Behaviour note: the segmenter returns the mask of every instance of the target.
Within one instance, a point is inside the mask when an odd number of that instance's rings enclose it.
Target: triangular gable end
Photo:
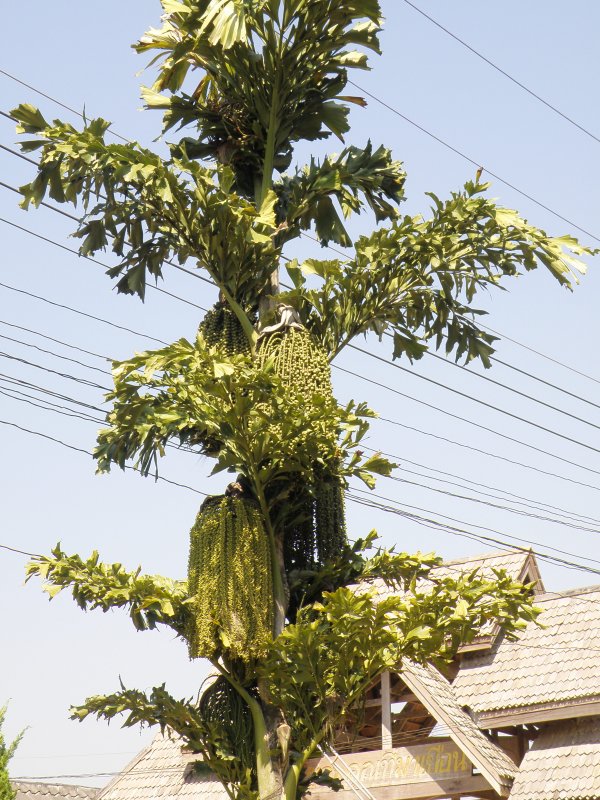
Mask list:
[[[485,736],[477,727],[471,718],[459,705],[453,694],[451,684],[431,665],[418,665],[412,662],[406,661],[402,665],[401,678],[435,719],[447,728],[449,737],[486,779],[495,792],[503,797],[507,797],[518,768],[505,751]]]

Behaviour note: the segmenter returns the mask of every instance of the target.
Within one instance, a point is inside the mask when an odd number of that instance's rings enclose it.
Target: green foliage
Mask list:
[[[232,497],[210,497],[203,503],[190,534],[190,549],[188,575],[188,588],[191,600],[191,616],[187,635],[190,657],[218,658],[219,654],[226,654],[228,659],[252,660],[262,656],[273,635],[273,579],[270,541],[260,510],[254,501]]]
[[[154,725],[177,732],[222,782],[232,800],[262,800],[282,794],[293,800],[314,781],[332,785],[328,775],[303,777],[303,763],[360,702],[361,696],[383,670],[399,668],[404,658],[420,662],[448,660],[485,625],[495,621],[509,638],[536,616],[527,589],[498,571],[491,580],[476,572],[453,579],[436,577],[437,556],[372,550],[375,533],[351,546],[346,540],[342,490],[353,476],[373,487],[375,475],[388,475],[394,466],[378,453],[366,459],[359,447],[374,414],[363,403],[339,407],[332,393],[329,362],[355,337],[372,333],[393,336],[395,357],[420,358],[429,347],[489,366],[494,338],[477,324],[476,294],[541,265],[568,288],[584,269],[580,256],[592,253],[569,236],[554,238],[482,195],[487,185],[472,182],[443,202],[434,195],[431,219],[399,215],[406,173],[386,148],[350,147],[287,175],[295,142],[345,136],[349,104],[365,105],[363,98],[344,95],[350,69],[367,69],[366,51],[377,52],[381,15],[379,0],[162,0],[163,26],[149,31],[134,47],[153,55],[159,77],[143,94],[148,107],[164,110],[164,131],[188,127],[185,138],[171,143],[167,161],[137,143],[107,144],[107,121],[86,121],[82,132],[59,120],[49,124],[35,107],[23,104],[13,111],[25,152],[40,151],[36,178],[22,189],[24,209],[47,198],[80,206],[83,215],[77,232],[83,256],[111,247],[119,262],[108,271],[120,291],[144,297],[147,280],[162,278],[165,262],[192,263],[216,283],[220,300],[203,321],[195,343],[184,340],[113,365],[112,407],[95,452],[100,473],[132,461],[144,476],[155,471],[168,443],[213,457],[216,471],[239,473],[235,496],[212,499],[201,510],[191,533],[189,583],[127,571],[123,566],[64,554],[60,547],[30,563],[26,577],[39,576],[51,598],[67,587],[82,610],[125,608],[138,630],[167,625],[189,642],[191,656],[207,655],[221,676],[206,688],[198,704],[172,698],[162,685],[148,694],[128,689],[91,699],[72,712],[75,718],[125,716],[124,725]],[[353,258],[288,264],[294,288],[277,299],[295,308],[305,329],[256,335],[269,321],[283,245],[311,228],[321,243],[351,244],[344,220],[368,208],[384,226],[357,240]],[[13,755],[0,736],[0,798],[4,754]],[[376,595],[383,585],[392,596]]]
[[[342,95],[348,79],[348,69],[367,69],[366,49],[378,52],[378,34],[382,16],[378,0],[264,0],[250,3],[239,0],[162,0],[164,25],[159,29],[150,29],[135,46],[139,53],[157,53],[152,63],[159,62],[159,74],[151,89],[143,91],[148,108],[164,109],[164,129],[187,125],[195,128],[195,135],[184,140],[176,151],[184,150],[190,158],[208,158],[232,165],[238,188],[251,196],[262,179],[266,161],[282,172],[290,165],[293,142],[325,138],[332,133],[341,138],[348,130],[348,103],[364,104],[362,98]],[[181,88],[187,80],[194,88],[188,93]],[[191,73],[201,72],[195,80]]]
[[[277,252],[273,243],[275,194],[269,194],[260,209],[232,191],[233,173],[227,168],[206,168],[182,158],[164,161],[156,154],[136,143],[108,144],[103,140],[110,124],[101,119],[91,121],[80,133],[70,124],[56,121],[50,125],[31,105],[21,105],[11,113],[19,123],[17,132],[33,134],[38,138],[22,143],[24,152],[41,149],[40,166],[35,180],[21,189],[24,199],[21,205],[26,209],[32,204],[37,208],[47,195],[57,202],[82,203],[84,214],[75,236],[83,240],[80,249],[81,255],[91,255],[110,246],[121,262],[107,273],[112,277],[120,277],[117,286],[119,291],[144,297],[147,277],[161,278],[165,261],[176,259],[179,264],[192,260],[235,300],[255,295],[267,287]]]
[[[168,693],[163,685],[153,688],[149,694],[137,690],[127,689],[121,684],[121,691],[110,695],[101,695],[88,698],[83,705],[71,708],[72,719],[82,721],[91,715],[110,721],[117,716],[124,715],[123,727],[148,726],[159,726],[163,732],[170,730],[180,735],[188,747],[199,754],[202,766],[215,773],[223,783],[231,798],[256,799],[256,793],[252,791],[253,777],[244,758],[240,758],[236,751],[239,736],[248,729],[247,716],[238,708],[235,720],[243,725],[237,733],[232,730],[232,721],[216,713],[216,702],[207,698],[198,705],[189,700],[177,700]]]
[[[358,240],[355,257],[345,262],[308,260],[299,268],[292,266],[290,273],[296,288],[282,295],[281,301],[293,305],[310,331],[326,348],[332,358],[357,335],[373,332],[380,336],[387,330],[394,336],[394,357],[405,355],[411,359],[419,359],[431,344],[468,361],[478,357],[488,367],[494,338],[477,326],[475,316],[483,314],[471,305],[478,291],[501,286],[502,280],[543,265],[564,286],[571,287],[586,267],[578,256],[592,252],[570,237],[548,237],[545,232],[530,225],[515,212],[498,206],[491,200],[480,195],[488,185],[467,183],[463,192],[453,193],[449,201],[443,202],[434,196],[433,216],[428,220],[407,216]],[[305,275],[316,275],[323,281],[318,288],[308,288]]]
[[[334,204],[334,199],[339,205],[345,219],[360,212],[366,204],[374,213],[377,221],[395,218],[398,213],[395,206],[403,199],[403,191],[406,175],[400,162],[393,161],[391,152],[382,146],[374,152],[370,141],[366,148],[348,147],[339,155],[326,157],[322,165],[313,160],[293,177],[285,176],[273,187],[279,199],[277,210],[279,220],[285,227],[280,237],[287,241],[299,235],[301,231],[310,229],[314,222],[317,236],[324,245],[330,241],[349,247],[352,243]]]
[[[266,682],[272,702],[286,710],[286,720],[291,726],[298,749],[310,754],[315,742],[331,736],[333,729],[358,702],[370,684],[386,669],[397,668],[404,657],[422,663],[434,660],[450,660],[460,644],[468,642],[490,621],[500,623],[509,639],[539,612],[532,605],[526,588],[498,570],[492,580],[482,577],[476,570],[457,579],[429,577],[423,587],[413,579],[408,591],[380,598],[374,590],[366,591],[343,587],[324,595],[323,600],[304,607],[298,613],[296,623],[288,626],[274,642],[259,668],[260,677]],[[412,556],[407,565],[409,572],[419,571],[427,575],[427,557],[421,567]]]
[[[19,734],[11,744],[7,743],[2,732],[2,728],[6,719],[7,705],[5,705],[0,708],[0,800],[13,800],[16,796],[16,792],[11,785],[9,775],[8,766],[24,734],[24,731]]]
[[[74,599],[82,610],[99,609],[105,612],[113,608],[125,608],[137,630],[153,629],[160,624],[169,626],[182,637],[188,626],[187,586],[185,582],[172,580],[161,576],[142,575],[140,567],[133,571],[128,571],[119,563],[109,564],[101,562],[97,550],[86,560],[77,555],[68,556],[58,543],[52,551],[52,556],[38,556],[26,566],[26,581],[38,576],[43,582],[43,588],[51,600],[65,588],[70,588]]]
[[[386,474],[393,468],[389,462],[373,457],[365,458],[357,446],[369,427],[365,419],[373,415],[364,404],[342,408],[331,398],[316,394],[310,397],[289,387],[267,363],[262,367],[243,355],[227,357],[222,351],[207,348],[200,334],[194,345],[183,339],[163,349],[142,354],[114,366],[115,390],[108,396],[114,405],[108,416],[110,427],[100,432],[95,453],[99,471],[108,471],[112,462],[124,468],[128,459],[137,458],[136,466],[147,475],[170,440],[193,445],[208,441],[217,443],[210,453],[217,460],[213,472],[224,470],[242,473],[247,477],[257,498],[284,476],[296,473],[310,482],[315,469],[339,461],[341,476],[356,476],[369,484],[373,484],[373,473]]]

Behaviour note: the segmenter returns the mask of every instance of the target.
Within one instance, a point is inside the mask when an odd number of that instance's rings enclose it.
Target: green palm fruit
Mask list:
[[[188,589],[192,604],[191,623],[187,636],[190,658],[211,657],[218,650],[226,650],[231,657],[247,661],[261,656],[272,638],[273,622],[273,597],[271,551],[262,516],[256,502],[238,497],[219,496],[209,498],[203,503],[190,534],[190,548],[188,574]]]
[[[319,564],[324,564],[340,554],[342,547],[347,542],[346,533],[344,498],[344,488],[341,480],[335,476],[328,479],[322,479],[316,484],[314,501],[315,519],[316,559]]]
[[[253,743],[253,727],[251,715],[248,706],[239,693],[234,689],[226,678],[219,676],[211,682],[202,694],[198,705],[198,709],[203,721],[211,732],[211,740],[219,743],[219,750],[225,752],[229,760],[235,760],[244,772],[253,770],[255,766],[255,753]]]
[[[284,555],[287,570],[312,569],[331,560],[346,542],[343,483],[337,476],[337,465],[330,465],[316,475],[312,487],[298,486],[289,504],[292,511],[290,523],[285,526]],[[278,327],[264,334],[259,341],[257,356],[260,364],[271,358],[276,372],[293,390],[297,391],[310,402],[310,398],[317,393],[327,397],[333,397],[330,366],[326,351],[316,343],[308,330],[296,326]]]
[[[260,364],[272,358],[276,373],[291,387],[309,398],[316,393],[329,397],[333,396],[330,365],[326,351],[316,343],[308,330],[291,327],[285,330],[279,330],[263,335],[259,341],[257,356]]]
[[[249,354],[251,350],[249,341],[236,315],[227,303],[218,301],[207,313],[199,328],[207,344],[212,347],[221,346],[229,356],[241,353]]]

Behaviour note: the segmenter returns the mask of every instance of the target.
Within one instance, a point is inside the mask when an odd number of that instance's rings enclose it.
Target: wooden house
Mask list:
[[[535,582],[543,627],[529,625],[516,643],[504,640],[500,630],[491,626],[460,652],[455,664],[443,673],[434,667],[403,663],[396,672],[386,673],[365,698],[365,711],[352,730],[341,730],[332,752],[310,763],[310,768],[328,768],[343,781],[344,789],[337,793],[315,785],[310,793],[313,800],[423,800],[473,798],[521,800],[591,800],[600,798],[600,586],[557,594],[545,592],[534,555],[521,551],[504,551],[440,566],[440,574],[462,571],[504,569],[515,578]],[[227,794],[216,779],[193,770],[194,756],[185,753],[177,737],[159,736],[98,795],[98,800],[227,800]],[[383,584],[377,587],[381,595],[387,591]]]

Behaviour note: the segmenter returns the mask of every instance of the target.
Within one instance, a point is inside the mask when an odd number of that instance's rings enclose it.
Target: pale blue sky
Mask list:
[[[75,775],[114,771],[124,764],[149,736],[90,721],[81,725],[67,721],[67,707],[90,694],[117,689],[119,674],[127,685],[145,689],[165,681],[177,697],[196,693],[204,669],[188,662],[184,646],[165,633],[136,635],[123,615],[82,614],[66,595],[49,605],[35,583],[22,588],[24,558],[5,552],[0,557],[0,602],[5,610],[0,699],[11,698],[8,733],[30,726],[11,770],[15,776]],[[494,172],[600,237],[600,145],[548,110],[472,55],[400,0],[382,0],[387,19],[382,58],[373,60],[373,73],[356,75],[357,82]],[[187,535],[200,498],[187,491],[125,473],[97,479],[87,457],[1,425],[2,544],[44,553],[60,538],[65,549],[85,554],[97,546],[104,558],[177,577],[185,574]],[[5,8],[0,67],[76,108],[113,120],[116,131],[149,144],[159,131],[159,116],[139,113],[138,72],[145,64],[128,45],[158,18],[158,2],[53,3],[25,0]],[[600,7],[585,0],[488,3],[421,0],[422,8],[600,138],[598,95]],[[151,291],[146,303],[116,295],[101,268],[0,223],[0,281],[169,341],[195,333],[199,311]],[[512,284],[510,291],[481,299],[493,328],[597,378],[599,277],[596,263],[575,294],[566,293],[541,271]],[[435,468],[584,515],[598,517],[598,491],[553,478],[402,428],[379,422],[373,426],[372,445],[428,467],[402,466],[428,475],[431,488],[490,499],[435,480]],[[406,213],[426,212],[428,190],[443,196],[474,176],[475,168],[372,101],[366,111],[354,111],[351,143],[384,142],[408,169]],[[598,487],[598,475],[542,455],[338,372],[335,378],[340,398],[365,399],[386,418]],[[584,532],[404,484],[382,481],[377,493],[426,510],[425,516],[448,516],[475,525],[535,541],[600,560],[600,531]],[[596,453],[521,423],[351,351],[340,365],[432,404],[594,470],[600,469]],[[0,287],[0,318],[117,359],[150,345],[147,340],[81,318]],[[598,430],[544,408],[429,357],[415,371],[597,448]],[[390,515],[348,505],[353,536],[376,526],[386,542],[408,550],[435,550],[450,558],[485,551],[482,544],[431,530]],[[43,411],[0,395],[0,418],[41,431],[82,448],[92,448],[95,425]],[[598,383],[578,376],[506,341],[497,350],[501,359],[596,403]],[[1,216],[72,247],[69,221],[47,210],[23,214],[11,193],[0,187]],[[598,410],[498,365],[490,376],[600,426]],[[0,357],[0,371],[97,405],[103,392]],[[163,467],[164,475],[208,491],[219,491],[223,480],[206,481],[207,463],[188,455],[170,454]],[[491,193],[552,233],[572,232],[569,226],[497,181]],[[102,375],[1,338],[1,351],[103,384]],[[0,110],[24,101],[38,104],[47,116],[74,117],[0,74]],[[600,582],[595,575],[541,563],[547,586],[558,589]],[[204,306],[212,302],[202,283],[168,272],[165,288]],[[29,165],[0,150],[0,180],[18,186],[31,176]],[[1,324],[0,333],[77,358],[77,354]],[[0,143],[13,147],[14,127],[0,116]],[[303,256],[316,251],[303,243],[288,254]],[[399,476],[419,483],[422,478],[405,472]],[[374,346],[380,355],[390,356],[385,346]],[[353,230],[366,230],[366,219]]]

